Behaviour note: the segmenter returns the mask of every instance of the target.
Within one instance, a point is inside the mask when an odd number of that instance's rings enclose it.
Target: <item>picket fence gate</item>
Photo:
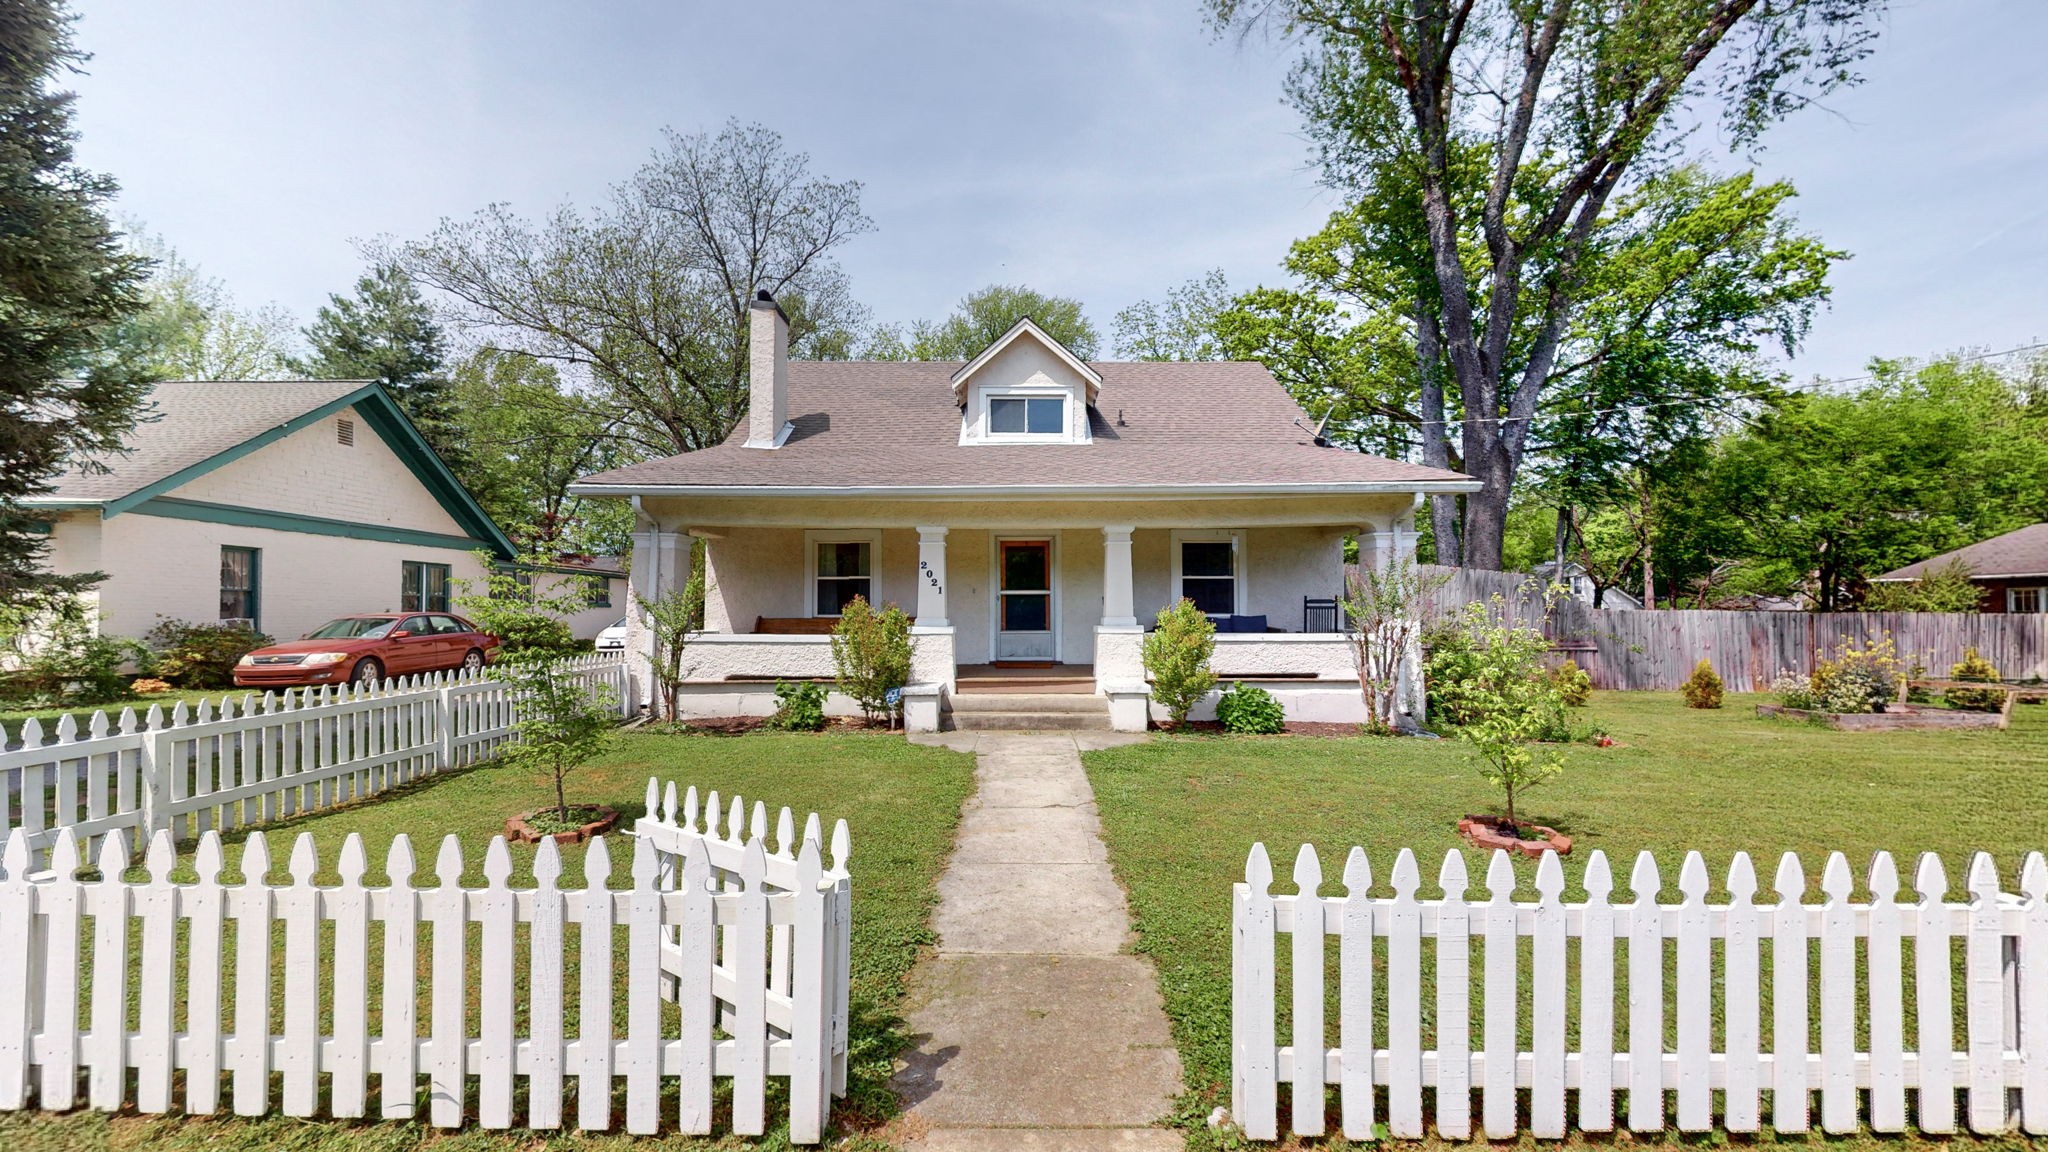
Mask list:
[[[368,1079],[377,1077],[377,1116],[414,1118],[423,1074],[429,1123],[456,1128],[470,1115],[487,1130],[515,1125],[515,1082],[525,1079],[527,1128],[560,1129],[573,1085],[576,1128],[605,1131],[615,1123],[613,1086],[623,1080],[626,1131],[656,1133],[664,1085],[678,1090],[677,1132],[710,1133],[715,1079],[731,1080],[731,1130],[746,1136],[765,1131],[767,1080],[787,1078],[791,1140],[817,1143],[844,1084],[850,909],[847,826],[835,824],[827,867],[815,813],[797,844],[786,808],[769,851],[764,806],[756,803],[749,832],[738,796],[722,829],[716,792],[699,823],[695,788],[678,809],[672,784],[662,803],[650,779],[649,812],[634,828],[630,888],[611,890],[612,852],[603,836],[588,843],[581,889],[561,886],[562,854],[548,839],[533,854],[534,888],[511,888],[512,854],[502,837],[488,845],[482,889],[463,888],[464,852],[452,834],[440,844],[434,887],[416,887],[410,839],[397,835],[386,858],[387,887],[365,887],[367,856],[360,836],[349,834],[335,865],[339,886],[315,886],[321,866],[310,833],[297,836],[284,885],[268,882],[271,858],[262,832],[250,833],[241,854],[242,884],[222,883],[226,855],[217,829],[200,837],[191,884],[172,882],[176,854],[168,830],[151,837],[142,882],[129,882],[125,831],[102,835],[95,880],[79,880],[81,836],[71,827],[57,831],[49,870],[33,871],[29,834],[15,829],[0,852],[0,1110],[71,1108],[173,1110],[175,1071],[184,1072],[183,1112],[315,1116],[326,1080],[327,1114],[342,1119],[370,1116]],[[575,964],[576,1006],[565,1006],[565,969]]]
[[[1443,1138],[1470,1138],[1473,1087],[1479,1088],[1483,1135],[1492,1140],[1517,1135],[1519,1094],[1526,1094],[1527,1129],[1540,1139],[1567,1135],[1567,1091],[1577,1091],[1577,1127],[1599,1133],[1616,1128],[1616,1091],[1627,1093],[1624,1126],[1638,1132],[1663,1130],[1671,1092],[1679,1131],[1715,1128],[1714,1093],[1724,1094],[1717,1124],[1728,1132],[1757,1132],[1766,1116],[1779,1133],[1809,1130],[1811,1094],[1819,1093],[1819,1128],[1828,1133],[1903,1131],[1910,1097],[1921,1132],[1955,1132],[1959,1089],[1970,1131],[2048,1133],[2048,867],[2037,852],[2024,860],[2020,897],[2003,894],[1990,856],[1979,853],[1968,868],[1968,903],[1947,903],[1948,880],[1938,856],[1922,856],[1907,900],[1891,856],[1877,853],[1867,878],[1868,903],[1853,902],[1851,870],[1842,853],[1830,855],[1820,880],[1824,903],[1806,905],[1807,876],[1797,856],[1785,854],[1774,877],[1777,905],[1756,905],[1757,876],[1746,853],[1732,858],[1724,903],[1708,904],[1709,873],[1699,853],[1687,853],[1677,882],[1683,903],[1659,904],[1660,872],[1648,852],[1635,861],[1630,903],[1610,902],[1614,885],[1604,853],[1591,852],[1583,877],[1585,903],[1563,903],[1564,875],[1556,854],[1545,853],[1535,872],[1536,903],[1515,902],[1516,872],[1504,852],[1492,856],[1485,899],[1469,900],[1463,853],[1448,851],[1439,874],[1442,899],[1420,900],[1416,856],[1404,848],[1393,865],[1391,899],[1369,896],[1373,876],[1363,850],[1353,848],[1342,873],[1346,896],[1322,895],[1322,868],[1310,845],[1297,855],[1294,896],[1271,894],[1272,870],[1262,843],[1251,850],[1244,883],[1234,885],[1232,1117],[1252,1139],[1277,1139],[1280,1084],[1290,1084],[1293,1133],[1324,1133],[1326,1085],[1337,1084],[1343,1135],[1360,1141],[1375,1137],[1375,1089],[1384,1090],[1386,1133],[1406,1139],[1424,1136],[1424,1089],[1433,1089],[1435,1123]],[[1282,953],[1290,959],[1291,1037],[1276,1037],[1275,973]],[[1337,1046],[1327,1047],[1325,947],[1337,938]],[[1480,944],[1481,1033],[1475,1048],[1471,1031],[1472,944]],[[1962,1048],[1957,1047],[1954,941],[1961,940]],[[1567,989],[1578,994],[1576,1047],[1568,1047]],[[1811,1045],[1810,978],[1818,987],[1818,1046]],[[1425,1005],[1433,1005],[1434,1048],[1424,1050]],[[1674,941],[1675,977],[1666,987],[1666,941]],[[1626,1003],[1615,1004],[1616,972],[1626,981]],[[1673,1012],[1675,1044],[1667,1045],[1666,1007]],[[1291,933],[1291,947],[1276,953],[1276,933]]]
[[[45,860],[59,829],[72,828],[87,859],[96,856],[99,838],[118,829],[140,842],[165,829],[184,842],[215,828],[228,831],[358,800],[442,771],[477,763],[514,736],[515,703],[508,685],[483,673],[451,673],[391,679],[368,687],[338,685],[201,701],[196,707],[151,705],[141,717],[130,707],[114,718],[96,711],[82,727],[70,714],[48,727],[33,718],[23,724],[19,749],[0,752],[0,835],[23,830],[33,853]],[[578,657],[561,662],[559,674],[610,693],[624,717],[633,713],[624,661],[616,657]]]

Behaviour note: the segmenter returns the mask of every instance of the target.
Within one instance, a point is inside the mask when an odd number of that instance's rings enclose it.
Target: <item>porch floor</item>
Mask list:
[[[1092,665],[1059,664],[1039,667],[1014,667],[991,665],[959,665],[955,675],[955,693],[1077,694],[1094,694],[1095,684]]]

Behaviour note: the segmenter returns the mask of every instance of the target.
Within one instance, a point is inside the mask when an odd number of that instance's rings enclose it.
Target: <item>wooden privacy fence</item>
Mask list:
[[[1431,614],[1441,617],[1468,603],[1499,600],[1501,614],[1512,624],[1539,629],[1590,673],[1595,688],[1675,691],[1702,658],[1711,660],[1728,691],[1764,691],[1779,674],[1809,675],[1816,664],[1849,643],[1866,645],[1889,637],[1908,666],[1917,662],[1941,676],[1972,647],[2010,679],[2048,678],[2048,614],[2022,614],[1672,610],[1595,609],[1569,599],[1546,607],[1541,579],[1524,574],[1418,564],[1418,571],[1446,581],[1429,600]]]
[[[729,1080],[733,1132],[763,1133],[768,1080],[786,1078],[791,1140],[816,1144],[843,1085],[850,909],[845,823],[835,826],[827,868],[814,814],[798,846],[787,809],[770,853],[760,805],[749,835],[735,817],[720,829],[715,796],[699,826],[692,793],[678,820],[671,786],[666,807],[636,825],[629,888],[612,890],[612,851],[601,836],[587,846],[581,887],[562,886],[563,859],[550,839],[533,854],[534,888],[511,888],[512,853],[500,837],[485,852],[483,888],[463,888],[464,854],[454,835],[441,842],[433,887],[415,887],[413,850],[403,833],[389,847],[386,887],[367,887],[365,845],[351,833],[335,862],[338,886],[315,886],[321,866],[310,834],[299,834],[289,858],[290,883],[274,885],[263,833],[251,833],[240,856],[241,883],[223,883],[224,850],[218,830],[200,838],[190,883],[173,882],[176,855],[167,830],[151,838],[144,881],[130,882],[125,833],[103,835],[96,879],[78,879],[81,837],[70,827],[57,832],[49,871],[31,872],[30,836],[16,829],[0,854],[0,1110],[135,1107],[144,1112],[316,1115],[402,1119],[422,1114],[435,1126],[563,1128],[571,1104],[578,1129],[612,1128],[621,1084],[626,1131],[656,1133],[665,1090],[678,1100],[676,1131],[710,1133],[716,1080]]]
[[[84,726],[68,715],[49,728],[34,719],[23,723],[20,749],[0,752],[0,835],[23,830],[32,853],[46,855],[59,829],[72,828],[88,858],[96,853],[98,837],[120,829],[139,841],[162,829],[185,841],[212,829],[230,830],[356,800],[438,772],[476,763],[514,735],[515,702],[507,685],[484,674],[444,673],[391,680],[365,688],[341,685],[204,701],[192,710],[180,701],[168,714],[153,704],[142,717],[125,708],[117,719],[97,711]],[[631,715],[629,683],[622,659],[587,657],[562,662],[562,674],[589,686],[604,685],[625,715]]]
[[[1616,1092],[1627,1094],[1621,1125],[1633,1131],[1758,1131],[1766,1117],[1778,1132],[1808,1131],[1815,1092],[1823,1132],[1903,1131],[1910,1101],[1921,1132],[1951,1133],[1961,1120],[1973,1132],[2048,1133],[2048,865],[2030,853],[2017,896],[2002,894],[1992,859],[1979,853],[1968,870],[1968,903],[1948,903],[1948,879],[1937,856],[1922,857],[1907,895],[1890,855],[1876,854],[1867,879],[1869,902],[1853,902],[1850,866],[1839,852],[1829,857],[1821,879],[1822,903],[1806,904],[1807,874],[1796,855],[1783,856],[1774,878],[1775,904],[1754,903],[1759,881],[1746,853],[1733,857],[1722,903],[1709,903],[1707,866],[1689,852],[1678,877],[1679,905],[1659,904],[1660,874],[1650,854],[1639,855],[1629,882],[1634,899],[1617,904],[1605,855],[1592,852],[1583,877],[1584,903],[1563,903],[1564,876],[1555,854],[1544,855],[1535,874],[1536,903],[1514,901],[1515,871],[1503,853],[1492,856],[1485,897],[1469,900],[1463,854],[1448,852],[1439,875],[1442,899],[1420,900],[1416,857],[1403,849],[1393,866],[1391,899],[1368,896],[1373,877],[1363,850],[1353,848],[1342,874],[1346,895],[1324,895],[1317,854],[1304,845],[1295,864],[1296,895],[1275,895],[1264,845],[1255,845],[1234,896],[1232,1116],[1252,1139],[1278,1138],[1279,1085],[1290,1084],[1293,1133],[1324,1133],[1326,1085],[1337,1084],[1343,1135],[1370,1140],[1380,1115],[1393,1137],[1421,1138],[1427,1089],[1441,1136],[1468,1139],[1476,1086],[1485,1138],[1513,1138],[1522,1123],[1539,1139],[1616,1129]],[[1281,955],[1290,958],[1291,1036],[1276,1035],[1275,973]],[[1335,1013],[1326,1011],[1325,947],[1336,939]],[[1337,1046],[1327,1044],[1327,1016],[1335,1016]]]

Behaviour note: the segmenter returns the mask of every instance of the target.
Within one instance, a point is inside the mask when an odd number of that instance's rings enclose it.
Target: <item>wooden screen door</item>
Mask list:
[[[1050,661],[1056,656],[1052,624],[1050,542],[1045,540],[1003,541],[999,543],[999,582],[996,660],[1001,661]]]

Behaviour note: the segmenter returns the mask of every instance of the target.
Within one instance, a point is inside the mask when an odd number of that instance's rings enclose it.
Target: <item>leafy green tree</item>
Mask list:
[[[205,275],[196,265],[184,259],[164,239],[131,226],[130,246],[151,264],[152,272],[143,290],[145,306],[118,329],[113,342],[141,363],[152,380],[281,380],[299,374],[293,358],[294,326],[290,313],[275,304],[244,309],[220,280]]]
[[[1448,703],[1440,715],[1457,724],[1456,737],[1472,746],[1479,757],[1482,777],[1503,791],[1506,821],[1517,823],[1517,797],[1561,774],[1563,757],[1538,745],[1568,729],[1562,685],[1544,666],[1550,643],[1539,630],[1507,624],[1496,606],[1470,602],[1430,660],[1429,674],[1448,683],[1432,683],[1432,698],[1441,694]]]
[[[1957,560],[1913,580],[1878,583],[1872,585],[1861,606],[1864,610],[1886,612],[1974,612],[1980,610],[1984,599],[1984,589],[1972,582],[1972,573],[1967,565]]]
[[[951,315],[936,323],[922,321],[912,324],[907,332],[885,327],[871,336],[865,358],[883,360],[971,360],[1026,316],[1082,360],[1095,356],[1101,339],[1077,300],[1043,294],[1023,286],[992,285],[966,295]]]
[[[652,601],[634,592],[635,601],[651,634],[652,643],[651,664],[660,716],[670,721],[681,720],[677,696],[686,674],[683,658],[691,636],[702,629],[706,590],[705,568],[701,555],[693,565],[690,578],[681,588],[670,587]]]
[[[485,347],[456,365],[451,390],[452,423],[465,451],[453,463],[460,477],[485,510],[528,548],[543,553],[619,554],[628,547],[632,513],[623,500],[588,500],[569,494],[569,485],[582,476],[632,461],[628,447],[611,434],[616,417],[599,398],[565,388],[554,364],[524,354]]]
[[[118,449],[136,418],[151,379],[149,365],[118,338],[120,328],[140,311],[147,261],[125,249],[104,210],[118,189],[112,179],[80,167],[74,157],[73,94],[56,88],[55,77],[85,60],[71,40],[71,14],[55,0],[20,0],[0,14],[0,232],[0,453],[0,608],[16,613],[54,607],[102,579],[99,573],[57,576],[44,568],[49,545],[44,516],[21,502],[53,491],[53,479],[68,463]]]
[[[511,659],[499,668],[498,677],[505,680],[515,704],[514,730],[517,738],[500,747],[496,753],[503,766],[535,772],[549,781],[554,795],[556,820],[570,828],[582,822],[573,817],[566,796],[566,781],[573,772],[603,751],[614,739],[613,730],[618,720],[616,701],[609,686],[586,684],[560,671],[557,660],[528,656]]]
[[[461,473],[467,443],[454,412],[453,388],[447,372],[444,338],[431,309],[408,274],[392,263],[378,263],[357,281],[351,296],[332,295],[303,333],[312,355],[294,361],[294,369],[303,375],[322,379],[372,379],[385,387],[443,460]]]
[[[1140,301],[1118,312],[1111,325],[1117,358],[1142,361],[1211,361],[1225,358],[1225,347],[1218,334],[1218,317],[1236,302],[1223,269],[1218,268],[1167,291],[1161,302]]]
[[[1459,466],[1485,485],[1466,499],[1461,557],[1468,566],[1499,568],[1508,508],[1553,370],[1572,359],[1568,338],[1598,280],[1591,267],[1632,218],[1627,200],[1667,167],[1683,145],[1694,113],[1719,108],[1727,137],[1738,146],[1750,143],[1773,121],[1856,78],[1852,68],[1870,49],[1882,4],[1871,0],[1659,0],[1611,6],[1559,0],[1475,3],[1471,0],[1208,0],[1213,24],[1242,34],[1269,28],[1303,47],[1287,89],[1318,149],[1326,181],[1356,198],[1390,188],[1422,220],[1429,281],[1410,303],[1428,316],[1417,339],[1418,360],[1439,367],[1460,411]]]
[[[666,133],[664,147],[596,211],[564,207],[537,225],[496,204],[465,220],[444,220],[428,238],[372,255],[395,263],[421,285],[445,295],[455,321],[505,347],[569,368],[608,415],[610,435],[641,455],[668,455],[721,443],[743,415],[747,404],[749,308],[759,288],[772,292],[791,319],[791,351],[796,358],[844,358],[867,318],[833,257],[840,245],[873,227],[859,207],[860,184],[814,176],[807,156],[787,151],[779,134],[734,120],[714,135]]]
[[[566,619],[588,606],[588,587],[580,580],[549,581],[545,586],[534,577],[552,558],[540,553],[531,553],[508,566],[486,551],[472,553],[486,574],[481,581],[454,579],[456,605],[484,631],[499,638],[507,655],[523,658],[536,654],[548,658],[582,650]]]

